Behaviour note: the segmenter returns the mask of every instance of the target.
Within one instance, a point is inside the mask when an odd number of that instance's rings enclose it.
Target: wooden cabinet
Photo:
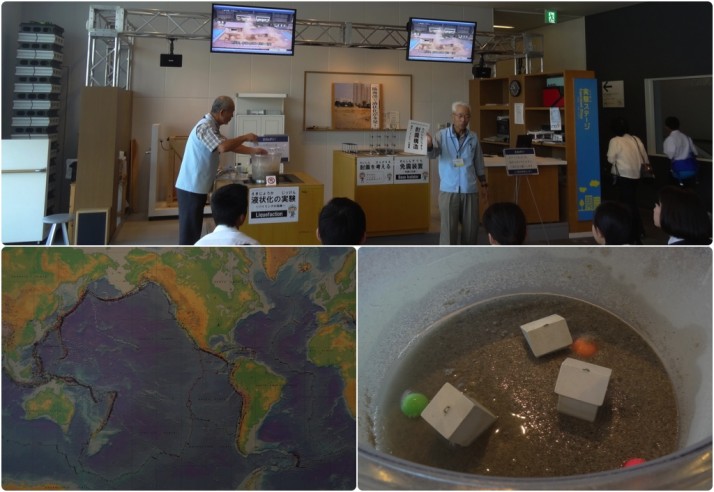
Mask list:
[[[518,136],[550,128],[552,107],[544,105],[543,92],[552,80],[561,79],[563,105],[556,109],[561,121],[563,141],[557,142],[548,140],[532,142],[538,157],[550,158],[566,161],[567,165],[558,167],[558,178],[549,180],[557,187],[552,192],[560,197],[560,220],[568,221],[569,233],[590,232],[591,221],[582,219],[584,209],[590,212],[599,202],[599,176],[588,181],[597,189],[584,200],[581,192],[583,175],[582,165],[579,161],[578,145],[598,149],[597,111],[596,94],[590,94],[595,98],[586,110],[592,115],[594,126],[590,132],[576,132],[576,120],[582,118],[583,95],[576,91],[576,80],[581,79],[594,79],[594,71],[566,71],[557,73],[544,73],[485,79],[474,79],[470,81],[469,94],[472,111],[471,128],[477,133],[485,154],[502,155],[505,148],[517,146]],[[506,139],[498,134],[498,118],[509,117],[509,128]]]
[[[254,133],[257,135],[263,135],[284,134],[284,115],[240,115],[237,120],[238,126],[237,135],[243,135],[247,133]]]
[[[122,185],[124,178],[124,162],[120,158],[120,151],[126,156],[131,156],[132,93],[121,88],[109,87],[84,87],[81,94],[78,151],[77,172],[74,202],[75,211],[86,209],[110,209],[106,235],[111,239],[122,216],[124,210],[117,204],[123,202],[122,193]]]
[[[375,236],[405,234],[425,232],[429,231],[430,213],[430,183],[363,185],[357,184],[357,161],[360,154],[351,154],[339,151],[333,151],[333,197],[346,197],[358,202],[365,212],[367,225],[367,236]]]
[[[279,93],[237,93],[235,106],[235,128],[236,136],[253,133],[259,136],[268,135],[285,134],[284,102],[287,95]],[[236,165],[247,168],[250,161],[250,156],[243,154],[235,154]]]

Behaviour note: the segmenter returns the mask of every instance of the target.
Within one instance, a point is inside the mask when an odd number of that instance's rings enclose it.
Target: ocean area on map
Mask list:
[[[323,348],[354,334],[355,327],[341,325],[344,315],[324,308],[341,289],[332,278],[344,267],[348,250],[303,249],[270,275],[254,261],[240,275],[258,295],[255,308],[232,326],[206,327],[207,340],[201,340],[181,322],[177,306],[162,281],[143,281],[127,292],[120,291],[110,279],[97,278],[88,284],[77,304],[55,325],[16,356],[33,371],[21,381],[11,377],[12,371],[3,370],[2,479],[4,488],[32,488],[149,490],[300,489],[352,490],[356,485],[355,417],[345,392],[349,386],[344,369],[318,362],[322,355],[334,361],[336,352]],[[318,333],[334,336],[329,345],[316,343]],[[54,292],[66,298],[69,289],[60,282]],[[217,301],[210,309],[228,309],[231,305]],[[8,293],[3,282],[3,301]]]

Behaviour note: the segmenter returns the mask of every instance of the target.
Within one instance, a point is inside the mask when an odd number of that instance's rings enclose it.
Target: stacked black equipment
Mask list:
[[[50,23],[36,22],[20,23],[18,42],[12,124],[12,139],[50,139],[50,156],[48,164],[48,179],[46,209],[46,215],[57,213],[59,205],[59,189],[61,168],[59,164],[60,146],[59,132],[61,107],[63,47],[64,43],[63,28]]]

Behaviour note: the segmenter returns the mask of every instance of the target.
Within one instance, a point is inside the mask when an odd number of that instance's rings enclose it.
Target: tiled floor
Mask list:
[[[112,241],[110,245],[143,245],[166,246],[176,245],[178,241],[178,221],[174,218],[150,220],[140,214],[129,217],[121,226]],[[591,236],[579,238],[568,238],[566,225],[549,224],[545,226],[539,225],[529,226],[528,237],[525,245],[566,245],[583,246],[596,244]],[[395,236],[368,237],[366,245],[403,245],[407,246],[420,245],[438,245],[438,232],[439,228],[438,219],[433,218],[429,233]],[[659,229],[655,227],[652,221],[652,211],[643,209],[642,214],[646,232],[644,245],[665,245],[668,237]],[[205,218],[204,227],[205,233],[214,227],[211,218]],[[487,245],[486,236],[482,228],[479,232],[479,244]]]

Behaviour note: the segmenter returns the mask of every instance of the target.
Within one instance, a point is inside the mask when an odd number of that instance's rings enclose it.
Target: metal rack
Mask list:
[[[40,139],[49,141],[49,160],[47,164],[47,181],[44,200],[46,216],[56,213],[59,207],[59,184],[61,179],[59,162],[60,148],[60,120],[62,85],[62,70],[64,39],[64,29],[54,24],[38,22],[20,23],[18,36],[17,65],[15,69],[14,95],[12,117],[12,139]]]
[[[210,40],[211,16],[206,13],[184,13],[142,9],[127,9],[116,6],[91,5],[87,23],[88,37],[88,49],[86,79],[86,86],[111,86],[130,89],[133,45],[136,37],[194,40]],[[407,41],[406,26],[381,25],[345,22],[335,22],[297,19],[295,45],[400,50],[406,49]],[[494,64],[499,61],[514,59],[518,71],[518,60],[524,59],[527,73],[531,73],[531,63],[534,58],[540,58],[542,72],[542,36],[537,34],[503,35],[490,32],[477,32],[475,53],[482,55],[487,63]],[[534,48],[534,42],[540,37],[540,50]]]

